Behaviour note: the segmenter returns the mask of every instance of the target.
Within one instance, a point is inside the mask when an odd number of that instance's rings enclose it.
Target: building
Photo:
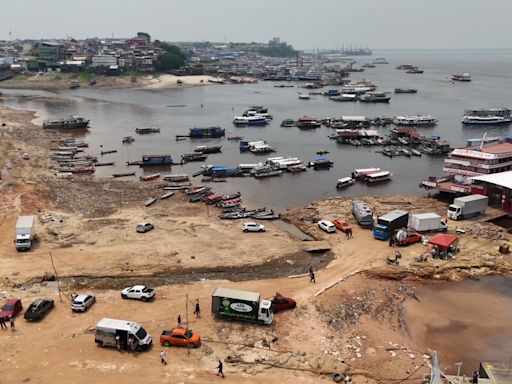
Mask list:
[[[431,177],[427,180],[422,181],[420,186],[429,189],[436,189],[441,192],[445,192],[459,194],[467,194],[472,193],[471,181],[474,177],[484,175],[490,175],[512,170],[512,138],[507,138],[494,142],[454,149],[444,161],[443,170],[447,175],[441,178]]]
[[[46,62],[55,63],[59,61],[64,58],[63,55],[64,50],[62,44],[55,42],[41,42],[38,46],[37,51],[39,59]]]
[[[107,67],[114,66],[118,64],[117,58],[116,56],[108,55],[94,55],[96,56],[92,56],[92,60],[91,67]]]
[[[483,175],[472,177],[471,192],[473,194],[482,194],[489,197],[489,205],[494,206],[508,213],[512,213],[512,171],[503,172]]]

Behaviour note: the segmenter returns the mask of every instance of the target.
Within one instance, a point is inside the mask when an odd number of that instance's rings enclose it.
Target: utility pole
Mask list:
[[[188,292],[186,295],[186,330],[185,335],[187,338],[187,349],[188,355],[190,355],[189,338],[188,339],[189,328],[188,311]]]
[[[52,266],[55,273],[55,277],[57,282],[59,295],[60,301],[61,302],[63,302],[61,293],[60,284],[56,268],[55,269],[53,258],[50,250],[49,253],[51,261]]]

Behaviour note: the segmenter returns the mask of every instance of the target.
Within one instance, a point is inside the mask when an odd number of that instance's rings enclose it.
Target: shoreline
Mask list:
[[[101,375],[106,382],[124,379],[127,383],[142,371],[150,372],[148,380],[159,381],[159,373],[150,373],[159,349],[140,355],[135,364],[129,355],[97,348],[86,331],[75,337],[62,337],[90,328],[102,315],[141,321],[154,336],[173,322],[172,317],[184,313],[184,294],[199,298],[207,311],[210,293],[219,285],[261,292],[264,297],[270,297],[278,290],[297,299],[299,305],[295,310],[276,315],[276,324],[270,328],[210,320],[192,320],[194,330],[203,334],[205,346],[188,356],[182,351],[173,352],[173,360],[180,361],[180,369],[173,368],[173,374],[189,382],[205,382],[211,368],[210,354],[234,357],[227,365],[227,382],[253,382],[256,376],[272,383],[282,380],[282,370],[254,365],[256,359],[296,369],[302,383],[317,382],[320,372],[344,372],[352,374],[355,383],[378,377],[402,377],[407,370],[423,364],[415,379],[428,372],[427,359],[417,352],[418,345],[407,333],[400,314],[401,304],[413,297],[413,285],[468,279],[498,270],[510,277],[511,257],[497,254],[497,242],[468,235],[460,239],[465,253],[450,261],[430,260],[427,265],[415,264],[413,258],[424,249],[418,244],[401,249],[404,264],[399,267],[387,266],[384,259],[393,251],[387,244],[373,239],[369,231],[356,226],[350,214],[350,198],[337,198],[311,202],[308,206],[287,210],[284,220],[315,239],[326,241],[331,247],[330,254],[308,255],[300,248],[304,243],[272,223],[265,223],[269,231],[263,234],[241,234],[238,221],[223,221],[209,214],[202,205],[194,205],[178,193],[169,200],[148,208],[143,205],[146,194],[154,192],[154,184],[77,176],[71,181],[55,179],[50,169],[49,152],[50,135],[32,122],[35,113],[0,106],[1,128],[0,155],[1,187],[6,191],[0,199],[1,231],[11,234],[17,214],[50,214],[61,220],[37,223],[41,241],[34,251],[19,254],[14,251],[10,234],[0,242],[2,253],[2,287],[11,295],[22,297],[25,303],[43,295],[56,299],[56,308],[45,321],[56,326],[43,333],[25,323],[18,324],[28,336],[39,334],[37,342],[22,335],[7,341],[7,347],[19,346],[15,359],[28,374],[34,375],[39,367],[29,367],[25,361],[39,361],[38,353],[44,345],[60,342],[45,359],[59,369],[64,379],[101,372],[102,361],[113,358],[128,371],[109,369]],[[427,206],[437,212],[447,208],[444,202],[416,196],[392,196],[388,197],[366,197],[377,212],[404,207],[411,210]],[[89,312],[70,316],[67,302],[59,303],[58,287],[50,278],[56,273],[63,278],[63,294],[67,298],[74,290],[96,292],[99,301]],[[159,297],[151,305],[150,314],[135,303],[119,301],[119,287],[134,283],[157,284]],[[354,229],[354,240],[338,239],[319,230],[315,224],[303,217],[325,218],[347,217]],[[260,346],[263,340],[277,350],[292,351],[280,361],[271,352],[236,347],[236,342]],[[146,217],[157,223],[154,231],[135,236],[134,226]],[[307,271],[310,262],[316,267],[318,284],[308,284]],[[431,277],[418,280],[403,279],[402,271]],[[307,346],[302,341],[305,329],[313,329]],[[232,345],[215,344],[219,334]],[[165,280],[167,271],[184,278]],[[78,350],[85,352],[88,363],[83,363]],[[30,153],[28,162],[19,157],[22,152]],[[242,271],[247,278],[237,279],[237,270]],[[387,348],[393,348],[397,356],[391,357]],[[343,314],[344,324],[334,321]],[[191,368],[196,378],[187,379]],[[495,227],[491,224],[477,224],[485,228]],[[460,225],[476,225],[473,220]]]
[[[95,75],[96,84],[92,85],[84,81],[80,81],[80,88],[89,89],[123,89],[146,90],[170,90],[185,89],[199,86],[216,85],[221,79],[216,77],[204,75],[182,76],[177,76],[166,74],[157,74],[153,75],[138,75],[134,76],[126,75],[115,76]],[[24,78],[16,77],[0,82],[0,89],[22,89],[47,91],[69,89],[69,81],[75,78],[72,74],[66,73],[47,73],[42,75],[36,75]],[[182,83],[176,83],[179,79]]]

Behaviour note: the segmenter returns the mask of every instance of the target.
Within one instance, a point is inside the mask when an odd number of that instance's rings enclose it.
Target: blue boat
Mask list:
[[[168,165],[172,164],[172,160],[171,155],[167,154],[152,154],[150,155],[143,155],[142,158],[141,165]]]
[[[217,138],[224,137],[225,135],[225,130],[220,127],[208,127],[204,128],[190,128],[190,135],[189,133],[190,138]]]
[[[239,168],[229,168],[222,166],[212,166],[207,168],[206,168],[203,173],[204,176],[221,177],[234,177],[243,176],[243,171]]]

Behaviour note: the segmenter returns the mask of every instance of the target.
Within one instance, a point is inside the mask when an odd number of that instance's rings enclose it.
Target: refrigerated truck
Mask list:
[[[35,239],[34,224],[34,216],[19,216],[17,219],[15,230],[16,237],[15,242],[16,250],[19,251],[30,250],[32,247]]]
[[[431,212],[432,213],[427,213],[411,214],[410,227],[417,232],[421,233],[428,232],[436,232],[447,231],[448,227],[446,223],[443,222],[441,216]]]
[[[273,313],[270,300],[261,300],[259,293],[235,289],[218,287],[212,294],[212,313],[224,319],[245,321],[268,325],[273,323]]]
[[[374,238],[381,240],[388,240],[390,236],[392,236],[395,231],[402,228],[407,228],[408,224],[408,212],[400,210],[394,210],[378,218],[377,222],[374,226],[374,230],[373,232]]]
[[[488,205],[488,197],[483,195],[477,194],[456,198],[454,199],[453,204],[449,205],[447,212],[448,217],[454,220],[458,220],[479,215],[484,213]]]

